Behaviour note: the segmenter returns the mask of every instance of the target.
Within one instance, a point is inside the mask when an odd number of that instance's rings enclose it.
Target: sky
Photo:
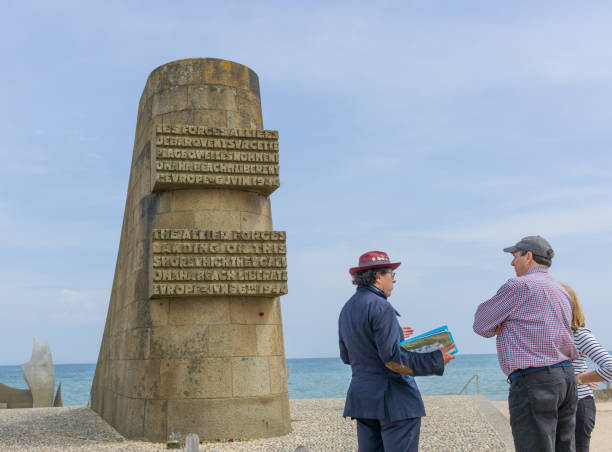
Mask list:
[[[138,102],[148,76],[159,65],[182,58],[213,57],[240,62],[259,75],[265,128],[279,130],[281,187],[271,195],[274,229],[287,231],[289,293],[281,298],[286,357],[337,357],[337,317],[342,306],[354,291],[348,272],[364,251],[382,250],[401,263],[391,302],[401,314],[400,322],[422,332],[443,324],[449,325],[461,353],[495,353],[495,340],[481,338],[472,332],[473,315],[479,303],[491,297],[514,272],[503,248],[536,233],[548,239],[556,252],[550,274],[575,288],[583,304],[587,325],[606,348],[612,349],[608,258],[612,252],[612,27],[612,5],[607,2],[512,2],[462,1],[308,2],[4,1],[0,34],[0,124],[3,176],[0,180],[0,339],[0,365],[21,364],[30,358],[33,337],[50,344],[55,363],[91,363],[97,360],[114,274],[130,168]]]

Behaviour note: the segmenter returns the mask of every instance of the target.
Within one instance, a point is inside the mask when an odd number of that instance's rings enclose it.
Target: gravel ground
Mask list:
[[[126,440],[96,414],[86,407],[66,407],[62,408],[14,409],[0,410],[0,451],[20,452],[65,451],[157,451],[166,450],[165,445]],[[209,443],[200,445],[200,451],[282,451],[293,452],[300,445],[305,446],[311,451],[357,451],[355,422],[342,417],[344,399],[296,399],[290,401],[293,432],[282,437],[227,443]],[[495,431],[469,396],[436,396],[424,398],[428,416],[423,419],[421,433],[420,450],[424,452],[444,450],[453,451],[505,451],[504,445]]]

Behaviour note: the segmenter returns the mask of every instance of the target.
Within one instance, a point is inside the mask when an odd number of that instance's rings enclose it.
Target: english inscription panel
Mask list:
[[[278,131],[272,130],[225,128],[220,128],[178,124],[173,126],[158,125],[153,135],[151,143],[151,179],[153,192],[167,189],[208,187],[229,188],[258,191],[268,195],[279,187],[278,142]]]
[[[153,229],[151,235],[151,260],[150,273],[151,277],[150,292],[151,298],[186,296],[228,295],[249,296],[279,296],[287,293],[286,233],[282,231],[222,231],[183,229]]]

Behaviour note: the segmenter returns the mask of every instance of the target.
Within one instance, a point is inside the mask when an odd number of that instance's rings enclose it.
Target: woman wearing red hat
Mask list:
[[[353,284],[358,286],[356,292],[344,305],[339,318],[339,337],[340,355],[344,363],[351,365],[352,377],[345,402],[344,417],[356,418],[359,451],[385,451],[412,452],[418,450],[421,417],[425,415],[424,406],[416,382],[409,376],[432,375],[443,375],[445,365],[454,357],[450,353],[454,345],[429,353],[414,353],[405,351],[398,345],[405,337],[397,319],[398,313],[387,299],[391,294],[395,280],[394,270],[400,266],[400,262],[391,262],[387,254],[380,251],[371,251],[360,256],[358,266],[350,268],[349,272],[353,278]]]

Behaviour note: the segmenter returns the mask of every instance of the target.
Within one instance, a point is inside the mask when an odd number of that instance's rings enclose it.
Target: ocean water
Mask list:
[[[454,360],[447,366],[444,376],[417,377],[416,381],[423,395],[437,395],[458,394],[472,376],[478,375],[478,389],[475,377],[466,389],[468,394],[480,393],[490,400],[502,400],[507,398],[508,385],[504,375],[499,368],[496,355],[476,355],[458,354]],[[344,365],[339,358],[315,358],[311,359],[287,359],[289,398],[340,398],[345,397],[351,376],[350,366]],[[54,366],[56,386],[62,382],[62,396],[65,407],[87,405],[96,364],[90,364],[58,364]],[[10,386],[22,389],[28,388],[22,376],[21,366],[0,366],[0,382]]]
[[[64,406],[78,406],[87,405],[88,401],[96,365],[93,363],[89,364],[55,364],[54,367],[56,389],[61,381],[62,389],[62,398]],[[27,384],[23,378],[21,366],[0,366],[0,382],[9,386],[20,389],[28,389]]]
[[[443,376],[416,377],[415,379],[422,395],[457,395],[474,375],[479,376],[473,378],[463,393],[472,394],[480,393],[490,400],[502,400],[507,398],[508,386],[505,375],[501,371],[495,354],[458,354],[455,358],[446,368]],[[351,374],[350,366],[344,365],[339,358],[316,358],[314,359],[287,359],[288,379],[290,398],[322,398],[345,397],[350,382]]]

